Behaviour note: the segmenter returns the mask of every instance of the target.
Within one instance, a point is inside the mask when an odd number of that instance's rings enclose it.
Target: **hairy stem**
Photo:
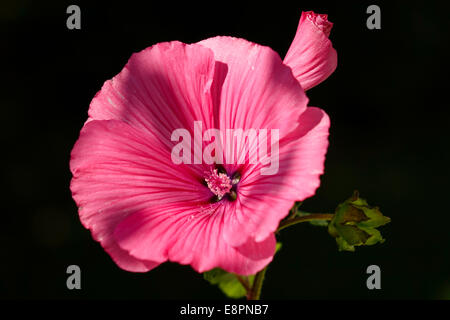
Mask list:
[[[281,222],[277,230],[277,232],[278,232],[290,226],[300,223],[315,220],[332,220],[334,215],[335,214],[309,214],[307,215],[294,218],[291,218]]]

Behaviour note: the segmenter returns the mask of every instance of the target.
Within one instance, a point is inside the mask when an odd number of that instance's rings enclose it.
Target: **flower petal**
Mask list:
[[[158,138],[154,135],[147,131],[142,131],[120,121],[115,120],[95,121],[86,124],[82,130],[79,139],[72,150],[70,165],[73,176],[71,183],[72,195],[79,208],[79,213],[81,221],[86,228],[90,229],[95,240],[99,241],[105,249],[122,268],[133,271],[145,268],[130,265],[134,260],[117,247],[113,240],[113,231],[117,224],[129,215],[144,208],[162,203],[167,204],[179,202],[193,203],[206,202],[211,198],[211,192],[199,181],[195,165],[176,165],[172,163],[170,153],[158,144]],[[162,263],[165,259],[153,260],[153,264]],[[127,263],[126,259],[133,260]],[[152,264],[146,264],[147,268]]]
[[[209,48],[213,51],[216,62],[215,83],[215,90],[221,91],[213,91],[216,116],[219,122],[215,125],[222,130],[229,129],[244,129],[275,128],[280,130],[280,138],[287,134],[292,128],[290,124],[295,125],[295,121],[306,108],[308,100],[305,94],[293,76],[291,70],[283,64],[278,54],[270,48],[241,39],[229,37],[216,37],[201,41],[200,44]]]
[[[102,243],[102,245],[105,250],[111,257],[118,266],[122,269],[132,272],[146,272],[152,270],[160,264],[159,262],[150,261],[137,259],[133,257],[126,251],[120,248],[117,244],[112,237],[106,237]]]
[[[332,43],[328,38],[333,24],[327,20],[327,14],[318,14],[311,11],[307,12],[302,12],[296,35],[284,59],[284,63],[292,69],[294,75],[300,83],[305,91],[319,84],[331,75],[337,67],[337,55],[336,50],[332,47]]]
[[[256,185],[264,190],[264,184],[270,185],[277,184],[283,188],[276,188],[277,193],[281,198],[290,199],[297,201],[301,201],[313,195],[320,184],[320,176],[324,171],[325,154],[327,150],[330,121],[328,115],[321,109],[314,107],[308,107],[298,120],[298,127],[280,142],[279,158],[279,170],[277,174],[272,176],[268,175],[260,175],[257,170],[252,178],[250,173],[247,179],[253,183],[252,192],[256,191]]]
[[[279,158],[279,170],[277,174],[271,175],[261,175],[260,170],[261,166],[255,166],[243,175],[239,186],[235,210],[229,212],[225,217],[224,239],[232,245],[238,245],[243,242],[242,235],[246,235],[258,242],[264,239],[278,228],[280,220],[286,216],[295,201],[301,201],[313,195],[320,184],[320,176],[323,172],[328,140],[329,119],[325,112],[318,108],[308,107],[298,120],[298,125],[294,131],[280,141]]]
[[[173,131],[178,128],[188,129],[192,133],[195,120],[202,121],[204,128],[210,128],[213,122],[213,115],[210,91],[213,79],[215,64],[213,53],[209,49],[197,44],[189,45],[175,41],[157,44],[132,55],[123,70],[111,80],[105,82],[102,88],[91,102],[89,110],[90,120],[105,120],[114,119],[124,121],[135,127],[143,128],[158,136],[163,144],[171,148],[170,138]]]
[[[164,206],[149,208],[133,214],[128,217],[117,226],[114,235],[117,242],[123,250],[127,250],[130,254],[138,259],[149,260],[157,260],[166,259],[183,264],[190,264],[197,272],[204,272],[217,267],[221,268],[229,272],[245,275],[254,274],[266,266],[273,258],[276,243],[275,236],[272,234],[262,241],[257,243],[249,239],[246,243],[238,247],[232,247],[223,240],[223,220],[227,212],[227,203],[222,203],[203,207],[193,206],[184,206],[170,207]]]

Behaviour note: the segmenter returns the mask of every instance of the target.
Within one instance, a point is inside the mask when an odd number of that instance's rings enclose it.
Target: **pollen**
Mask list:
[[[207,172],[207,177],[205,179],[206,182],[208,187],[211,191],[211,192],[215,194],[219,200],[223,198],[226,194],[230,193],[230,191],[232,187],[232,182],[231,180],[226,173],[218,173],[217,169],[215,169],[208,173]]]

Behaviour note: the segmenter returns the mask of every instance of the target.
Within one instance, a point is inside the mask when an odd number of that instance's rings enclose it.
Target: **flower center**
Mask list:
[[[231,180],[226,173],[218,173],[217,169],[215,169],[208,173],[206,178],[205,179],[206,182],[209,189],[217,196],[218,200],[222,199],[224,195],[229,194],[232,187],[232,182]]]

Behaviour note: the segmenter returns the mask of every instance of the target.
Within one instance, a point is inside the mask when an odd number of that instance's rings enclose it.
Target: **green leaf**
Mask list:
[[[245,296],[247,292],[236,276],[235,274],[227,272],[219,268],[215,268],[203,274],[205,279],[214,285],[218,285],[218,286],[224,293],[226,295],[231,298],[240,298]],[[254,276],[249,276],[252,277],[254,278]]]

